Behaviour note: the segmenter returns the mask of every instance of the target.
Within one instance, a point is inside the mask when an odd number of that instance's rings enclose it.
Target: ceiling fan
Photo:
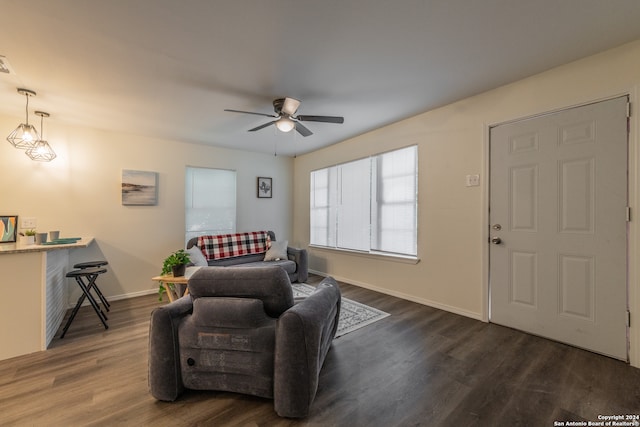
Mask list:
[[[278,119],[248,130],[251,132],[265,128],[271,125],[275,125],[280,130],[284,132],[289,132],[295,127],[296,131],[305,137],[312,135],[312,132],[306,127],[299,122],[304,121],[310,121],[341,124],[345,121],[343,117],[331,116],[303,115],[295,115],[301,101],[288,97],[275,99],[273,103],[274,110],[276,114],[270,114],[237,110],[229,109],[225,109],[224,111],[257,115],[269,117]]]

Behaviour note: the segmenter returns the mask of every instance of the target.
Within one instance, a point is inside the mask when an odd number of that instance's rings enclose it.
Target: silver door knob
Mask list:
[[[491,243],[498,245],[502,243],[502,241],[500,237],[492,237],[491,239]]]

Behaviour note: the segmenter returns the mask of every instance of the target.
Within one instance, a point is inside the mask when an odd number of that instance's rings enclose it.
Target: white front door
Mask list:
[[[490,135],[490,321],[624,360],[628,359],[627,338],[627,96],[493,127]]]

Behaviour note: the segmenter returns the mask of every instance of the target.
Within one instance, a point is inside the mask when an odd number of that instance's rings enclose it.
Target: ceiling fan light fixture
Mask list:
[[[30,96],[36,96],[35,92],[28,89],[18,88],[17,91],[21,94],[26,96],[26,106],[25,110],[26,114],[26,123],[21,123],[15,130],[11,132],[7,138],[7,141],[11,143],[15,148],[24,149],[28,149],[32,147],[36,141],[40,139],[40,137],[35,127],[28,122],[28,105]]]
[[[275,125],[277,129],[283,132],[289,132],[294,129],[305,138],[314,134],[300,122],[304,121],[334,123],[340,124],[344,122],[344,118],[339,116],[301,115],[295,115],[300,104],[299,100],[288,98],[278,98],[273,101],[275,115],[249,111],[226,109],[224,111],[270,117],[277,119],[248,130],[250,132],[254,132],[270,126]]]
[[[295,123],[289,118],[285,116],[284,116],[277,120],[275,124],[278,129],[283,132],[289,132],[294,129],[295,125]]]

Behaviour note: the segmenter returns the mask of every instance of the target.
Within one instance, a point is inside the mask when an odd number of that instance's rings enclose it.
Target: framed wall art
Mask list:
[[[158,173],[154,172],[131,170],[122,170],[122,205],[157,205]]]
[[[0,218],[0,243],[16,242],[17,237],[18,221],[18,215],[2,215]]]
[[[257,177],[257,198],[272,198],[272,178],[268,177]]]

